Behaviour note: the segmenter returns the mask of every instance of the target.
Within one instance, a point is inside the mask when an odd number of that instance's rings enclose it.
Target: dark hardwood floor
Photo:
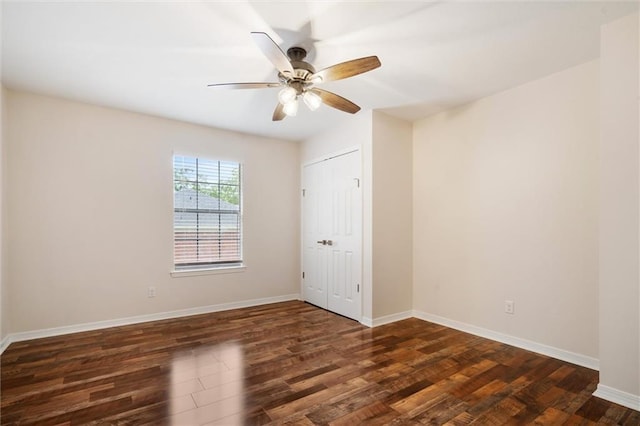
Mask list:
[[[1,424],[72,425],[80,424],[151,425],[200,425],[283,424],[309,425],[408,424],[607,424],[640,425],[640,413],[591,396],[598,382],[598,372],[416,319],[410,319],[372,329],[301,302],[289,302],[15,343],[3,353],[1,367]]]

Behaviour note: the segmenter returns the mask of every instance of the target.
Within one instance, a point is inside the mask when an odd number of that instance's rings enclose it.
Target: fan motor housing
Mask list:
[[[315,68],[309,63],[304,61],[304,59],[307,55],[307,51],[303,48],[294,46],[287,50],[287,54],[294,69],[294,79],[305,80],[310,76],[315,73]]]
[[[310,76],[315,73],[314,67],[307,63],[303,61],[291,61],[292,65],[294,69],[294,77],[302,80],[306,80]]]

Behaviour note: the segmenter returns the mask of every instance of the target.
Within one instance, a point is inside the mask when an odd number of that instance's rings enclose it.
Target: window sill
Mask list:
[[[214,268],[201,269],[187,270],[174,270],[170,272],[171,277],[175,278],[195,276],[224,274],[237,273],[246,271],[246,265],[241,265],[239,266],[222,267]]]

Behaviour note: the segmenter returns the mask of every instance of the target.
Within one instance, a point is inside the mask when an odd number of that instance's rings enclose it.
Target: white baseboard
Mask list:
[[[597,388],[593,395],[594,396],[604,399],[637,411],[640,411],[640,395],[635,395],[606,386],[607,385],[598,384]]]
[[[368,317],[362,317],[361,321],[360,322],[361,324],[370,328],[374,327],[373,326],[373,319]]]
[[[8,346],[9,346],[12,341],[10,338],[10,335],[6,335],[0,342],[0,356],[4,351]]]
[[[376,327],[387,324],[406,319],[413,317],[413,311],[405,311],[380,317],[373,319],[372,323],[372,327]]]
[[[527,350],[595,370],[599,370],[599,360],[594,358],[553,347],[527,340],[457,321],[420,311],[414,310],[413,316],[420,319],[449,327],[458,330],[489,339]]]
[[[11,343],[22,341],[80,332],[97,330],[112,327],[162,320],[229,310],[249,307],[294,300],[300,300],[300,294],[290,294],[287,295],[256,299],[213,305],[191,308],[173,311],[109,320],[67,326],[23,332],[13,333],[5,336],[0,345],[0,355]]]
[[[402,320],[414,317],[413,316],[413,311],[406,311],[379,317],[374,319],[367,317],[363,317],[360,322],[362,324],[368,327],[372,328]]]

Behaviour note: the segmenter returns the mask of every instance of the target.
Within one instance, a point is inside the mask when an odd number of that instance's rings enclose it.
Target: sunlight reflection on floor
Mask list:
[[[241,345],[232,343],[227,343],[218,345],[199,348],[176,356],[171,364],[170,383],[169,423],[176,426],[191,425],[240,425],[244,422],[242,414],[244,407],[244,354]]]

